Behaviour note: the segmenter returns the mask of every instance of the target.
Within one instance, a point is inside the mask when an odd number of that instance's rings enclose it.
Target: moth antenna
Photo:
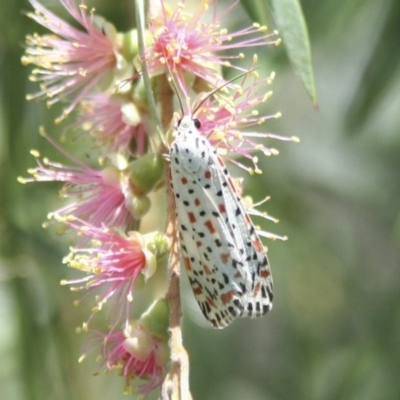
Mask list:
[[[175,82],[173,76],[172,71],[167,61],[166,64],[165,63],[168,73],[167,79],[169,83],[170,82],[171,82],[174,89],[174,91],[178,99],[178,100],[182,115],[184,115],[184,109],[183,105],[179,92],[178,87]],[[165,54],[164,57],[166,60]]]
[[[140,72],[137,72],[129,78],[123,79],[122,81],[118,82],[118,86],[114,91],[113,93],[117,93],[126,85],[133,82],[135,80],[139,78],[144,75]]]
[[[261,67],[257,67],[253,68],[248,71],[246,71],[231,79],[227,81],[223,84],[212,91],[204,98],[203,98],[193,111],[192,115],[196,115],[195,114],[205,102],[208,99],[217,92],[226,86],[238,79],[251,73],[260,68]]]
[[[182,101],[179,93],[178,88],[175,82],[171,73],[170,72],[170,76],[166,79],[171,82],[174,88],[175,93],[177,97],[182,114],[183,116],[184,114],[184,109]]]

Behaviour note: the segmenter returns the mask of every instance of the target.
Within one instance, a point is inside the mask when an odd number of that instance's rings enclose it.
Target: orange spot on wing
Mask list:
[[[224,205],[223,203],[218,205],[218,209],[221,214],[224,213],[226,213],[225,203]]]
[[[189,182],[188,181],[186,177],[182,177],[181,179],[181,183],[184,185],[185,185]]]
[[[211,307],[216,308],[216,306],[214,302],[210,297],[206,297],[206,299],[208,303]]]
[[[205,225],[208,229],[210,233],[215,233],[216,231],[216,229],[213,222],[210,220],[209,220],[205,222]]]
[[[185,266],[188,271],[191,271],[192,269],[191,261],[190,261],[189,257],[185,257],[184,260]]]
[[[201,204],[199,199],[197,197],[194,202],[196,206],[199,206]]]
[[[212,272],[205,264],[203,267],[203,269],[205,273],[205,274],[209,275],[213,273]]]
[[[266,277],[270,276],[270,271],[266,269],[264,271],[263,269],[260,273],[260,277],[264,278],[268,278]]]
[[[257,252],[262,252],[263,250],[263,246],[260,240],[260,238],[259,240],[258,238],[254,240],[252,244],[253,244],[253,246]]]
[[[220,256],[222,262],[225,264],[227,263],[230,257],[229,253],[222,253]]]
[[[194,214],[195,213],[189,212],[188,213],[189,220],[191,223],[195,223],[196,222],[196,218]]]
[[[230,302],[235,295],[234,291],[231,290],[231,291],[224,293],[221,295],[221,299],[224,305],[225,305]]]
[[[253,294],[255,296],[257,295],[260,289],[260,283],[257,283],[257,284],[254,289]]]
[[[204,292],[203,291],[201,287],[198,287],[193,289],[193,293],[196,295],[200,295]]]
[[[211,173],[208,169],[205,173],[205,177],[206,179],[210,179],[211,177]]]
[[[196,244],[197,247],[199,248],[203,245],[201,241],[197,241]]]

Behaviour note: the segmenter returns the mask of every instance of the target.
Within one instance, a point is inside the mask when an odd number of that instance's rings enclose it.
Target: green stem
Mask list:
[[[164,136],[160,118],[158,112],[151,84],[149,73],[148,73],[146,61],[144,57],[145,53],[145,15],[144,0],[135,0],[135,8],[136,22],[138,34],[138,42],[139,52],[143,58],[142,60],[141,73],[143,78],[145,89],[146,97],[149,107],[151,117],[154,122],[155,127],[162,141],[164,142]]]

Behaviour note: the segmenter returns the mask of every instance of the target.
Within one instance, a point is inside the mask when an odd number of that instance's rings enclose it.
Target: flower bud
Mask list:
[[[164,162],[160,154],[147,154],[142,157],[130,163],[128,167],[129,175],[130,180],[134,191],[137,196],[148,194],[152,190],[162,177],[164,166]]]
[[[144,235],[145,240],[146,242],[146,246],[149,251],[154,254],[158,262],[162,258],[169,253],[169,242],[165,234],[159,231],[155,231]]]
[[[126,195],[125,198],[125,206],[135,220],[139,220],[149,211],[151,204],[151,203],[148,197],[146,196],[137,197],[133,195]]]
[[[168,303],[166,299],[159,299],[154,302],[147,311],[143,313],[140,319],[144,327],[155,337],[161,340],[168,340],[169,311]]]

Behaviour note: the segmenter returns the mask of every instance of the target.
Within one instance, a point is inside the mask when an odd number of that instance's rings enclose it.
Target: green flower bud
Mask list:
[[[118,40],[120,47],[120,51],[123,56],[127,61],[131,61],[139,53],[138,44],[138,37],[136,28],[127,32],[118,34]]]
[[[134,219],[136,220],[140,220],[144,215],[146,215],[150,208],[151,204],[150,199],[146,196],[137,197],[135,196],[126,196],[125,201],[125,205]]]
[[[144,236],[146,242],[146,246],[149,251],[154,254],[157,260],[159,260],[169,253],[169,242],[165,234],[161,232],[156,231],[145,235]]]
[[[138,79],[135,83],[134,89],[133,92],[133,99],[136,105],[137,105],[143,110],[149,111],[149,108],[147,100],[146,90],[143,79]],[[154,93],[157,93],[158,79],[158,77],[152,77],[150,78],[151,88]],[[135,66],[135,67],[140,70],[140,63],[139,65],[136,61]]]
[[[155,301],[145,313],[143,313],[140,319],[144,327],[155,337],[161,340],[168,340],[169,311],[169,307],[168,303],[166,299],[160,299]]]
[[[139,196],[147,194],[152,190],[162,177],[163,173],[164,165],[164,161],[160,154],[147,154],[142,157],[137,159],[129,164],[128,168],[130,181],[131,181],[133,189],[136,195]]]

